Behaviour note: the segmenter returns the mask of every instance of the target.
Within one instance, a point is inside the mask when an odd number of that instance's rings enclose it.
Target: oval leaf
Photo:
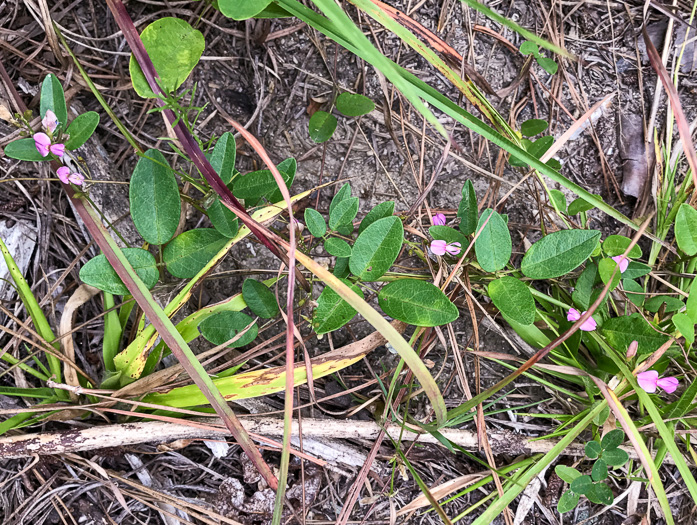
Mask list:
[[[247,279],[243,282],[242,293],[243,298],[247,305],[254,314],[261,318],[267,319],[275,317],[279,312],[279,306],[275,295],[267,286],[260,282],[253,279]]]
[[[265,10],[272,0],[219,0],[218,5],[221,12],[224,16],[237,20],[245,20],[253,17]]]
[[[321,143],[330,139],[336,130],[337,124],[337,119],[332,115],[323,111],[317,111],[311,116],[309,123],[309,133],[312,140],[317,143]]]
[[[84,283],[114,295],[127,295],[129,291],[104,255],[100,254],[89,261],[82,267],[79,273],[80,278]],[[159,278],[159,273],[154,256],[149,252],[140,248],[124,248],[123,253],[139,277],[148,289],[153,289]]]
[[[545,279],[559,277],[577,268],[591,255],[597,244],[600,234],[598,230],[562,230],[546,236],[532,245],[523,258],[521,265],[521,270],[524,275],[532,279]]]
[[[395,206],[395,201],[386,201],[376,205],[375,207],[371,209],[361,222],[359,227],[358,234],[362,233],[366,228],[376,221],[382,218],[388,217],[393,215]]]
[[[163,154],[156,150],[150,148],[138,162],[131,178],[129,188],[130,210],[133,221],[139,233],[148,243],[160,245],[169,241],[175,233],[179,223],[181,211],[181,201],[176,179]]]
[[[512,252],[512,243],[509,231],[505,221],[499,214],[491,209],[487,209],[482,213],[477,226],[477,232],[480,232],[475,242],[475,251],[477,259],[482,269],[488,272],[492,272],[500,270],[504,268],[510,259]]]
[[[329,214],[331,215],[338,204],[344,200],[351,197],[351,187],[349,182],[345,183],[333,197],[329,207]]]
[[[568,208],[567,214],[572,216],[582,212],[589,211],[595,207],[580,197],[571,202]]]
[[[625,252],[631,242],[631,239],[627,237],[619,235],[610,235],[603,241],[602,248],[605,253],[610,257],[621,255]],[[637,243],[630,251],[628,255],[629,258],[640,258],[642,255],[642,250]]]
[[[524,122],[521,126],[520,130],[522,134],[528,137],[531,137],[541,133],[546,130],[548,126],[548,122],[544,120],[540,119],[529,119]]]
[[[350,257],[352,250],[349,244],[345,240],[335,237],[331,237],[325,241],[324,245],[324,249],[330,254],[337,257]]]
[[[677,214],[675,222],[675,235],[678,246],[686,255],[693,256],[697,254],[697,210],[687,203],[683,203],[680,207]]]
[[[355,241],[349,262],[349,266],[352,273],[364,281],[375,281],[387,272],[399,255],[403,240],[403,226],[401,220],[397,217],[392,216],[381,219],[373,223],[361,233]]]
[[[456,242],[460,242],[461,249],[465,249],[469,245],[469,240],[461,233],[453,228],[442,225],[434,225],[429,228],[429,235],[435,240],[444,240],[448,243]]]
[[[175,91],[187,78],[198,62],[205,48],[205,40],[202,33],[194,28],[184,20],[171,17],[164,17],[148,25],[140,35],[146,49],[158,74],[161,88],[167,93]],[[129,69],[134,89],[142,98],[151,98],[155,97],[140,67],[135,58],[131,56],[129,64]]]
[[[457,215],[460,219],[459,229],[466,235],[470,235],[476,231],[478,212],[477,199],[473,184],[471,180],[467,180],[463,186],[461,191],[462,197],[457,210]]]
[[[66,131],[70,138],[64,143],[67,150],[74,150],[83,145],[92,135],[96,129],[99,123],[99,115],[92,110],[78,116],[71,122]]]
[[[311,234],[315,237],[322,237],[326,234],[327,230],[327,226],[325,221],[322,215],[317,211],[311,208],[306,208],[304,213],[304,217],[305,223],[307,227]]]
[[[229,239],[223,236],[214,229],[206,228],[190,230],[179,235],[166,246],[163,253],[163,259],[169,272],[175,277],[184,278],[192,278],[223,248]]]
[[[657,331],[638,313],[627,316],[627,315],[609,319],[602,325],[602,333],[606,338],[608,343],[618,351],[624,354],[632,341],[636,340],[639,344],[637,354],[639,356],[651,353],[657,350],[668,340],[668,336],[664,335]]]
[[[216,345],[220,345],[224,344],[235,337],[249,326],[248,330],[236,340],[228,345],[228,347],[235,348],[249,344],[255,339],[258,333],[258,327],[251,317],[241,312],[235,311],[222,311],[211,316],[205,319],[200,323],[199,328],[202,336],[210,342]]]
[[[218,140],[215,145],[212,152],[208,155],[208,159],[211,165],[222,180],[225,185],[229,184],[233,177],[236,159],[236,143],[233,135],[229,132],[225,132]]]
[[[43,157],[41,155],[37,149],[34,139],[30,137],[16,140],[7,144],[4,149],[4,154],[11,158],[24,161],[44,161],[51,160],[51,156]]]
[[[336,106],[338,111],[347,116],[352,117],[360,116],[369,113],[375,109],[375,105],[369,98],[359,94],[353,94],[345,92],[339,95],[336,101]]]
[[[237,235],[239,228],[239,221],[235,213],[224,205],[218,196],[209,207],[206,211],[211,222],[217,231],[228,238],[233,238]]]
[[[313,325],[318,336],[319,335],[334,331],[346,324],[355,316],[356,310],[344,300],[332,289],[328,286],[325,286],[317,301],[318,305],[314,312]],[[363,292],[354,284],[344,279],[340,279],[361,297],[363,297]]]
[[[40,115],[42,119],[48,110],[53,111],[60,125],[60,129],[65,130],[68,113],[63,89],[61,84],[56,76],[52,74],[48,74],[45,78],[42,84],[40,99]]]
[[[535,317],[535,301],[528,287],[518,279],[509,276],[505,276],[491,282],[488,286],[488,293],[494,304],[503,314],[517,322],[524,325],[529,325],[534,323]]]
[[[387,284],[378,294],[378,301],[381,308],[386,314],[396,319],[416,326],[429,327],[445,325],[457,319],[459,313],[457,308],[438,287],[429,282],[415,279],[400,279]]]
[[[329,219],[329,229],[336,231],[341,226],[351,224],[357,214],[359,205],[359,199],[356,197],[350,197],[343,200],[330,212]]]

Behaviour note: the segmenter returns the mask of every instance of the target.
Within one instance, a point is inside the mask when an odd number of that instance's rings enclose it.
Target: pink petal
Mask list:
[[[444,214],[435,214],[432,219],[433,225],[445,225],[446,221],[446,218]]]
[[[612,260],[616,262],[618,265],[621,273],[625,272],[629,264],[629,259],[621,255],[613,257],[612,256]]]
[[[70,175],[68,179],[70,182],[78,186],[82,185],[84,181],[84,177],[81,173],[75,172]]]
[[[70,169],[66,166],[61,166],[61,167],[57,169],[57,174],[59,178],[59,179],[62,183],[67,184],[69,180],[70,173]]]
[[[454,256],[459,254],[461,251],[461,244],[458,242],[452,242],[446,246],[446,250],[449,254]]]
[[[672,393],[676,390],[679,383],[678,379],[674,377],[666,377],[660,379],[656,382],[657,386],[663,389],[667,393]]]
[[[57,127],[58,123],[57,117],[51,110],[47,110],[46,114],[42,120],[42,125],[49,133],[53,134]]]
[[[50,147],[50,152],[60,158],[64,155],[65,148],[64,144],[58,143],[56,144],[52,144]]]
[[[36,147],[38,151],[42,157],[46,157],[49,153],[49,148],[51,144],[51,139],[44,133],[41,132],[34,134],[33,139],[34,137]]]
[[[570,308],[568,312],[567,313],[567,320],[570,322],[574,322],[579,320],[581,316],[581,314],[578,310],[574,308]]]
[[[583,322],[579,328],[582,331],[590,332],[596,330],[597,326],[597,322],[591,317],[590,317],[584,322]],[[584,315],[587,312],[583,312]]]
[[[641,373],[637,375],[637,380],[640,387],[644,390],[649,393],[653,393],[656,391],[658,378],[658,372],[654,370],[650,370]]]
[[[435,240],[430,243],[430,248],[433,254],[441,256],[446,253],[446,241],[442,240]]]

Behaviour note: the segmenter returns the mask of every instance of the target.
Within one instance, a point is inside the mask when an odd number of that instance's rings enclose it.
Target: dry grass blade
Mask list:
[[[491,474],[491,471],[484,471],[474,474],[469,474],[457,477],[450,480],[430,489],[430,493],[436,500],[440,500],[450,494],[473,484]],[[429,505],[430,503],[425,495],[421,494],[397,512],[398,516],[404,515]]]

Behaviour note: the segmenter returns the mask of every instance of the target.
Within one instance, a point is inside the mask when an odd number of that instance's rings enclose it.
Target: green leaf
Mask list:
[[[520,130],[523,135],[530,137],[537,135],[541,133],[547,129],[549,125],[547,121],[542,119],[529,119],[522,123]]]
[[[536,59],[539,65],[548,73],[552,75],[556,74],[558,68],[558,64],[552,59],[547,57],[539,56]]]
[[[330,139],[336,130],[337,124],[337,119],[332,115],[324,111],[316,111],[309,120],[309,133],[312,140],[317,143],[322,143]]]
[[[686,255],[693,256],[697,254],[697,210],[687,203],[683,203],[679,209],[675,221],[675,235],[678,246]]]
[[[629,279],[622,279],[622,286],[628,299],[635,305],[639,307],[642,307],[645,297],[645,293],[644,289],[640,284],[633,280]]]
[[[600,413],[593,419],[593,423],[595,426],[602,427],[610,416],[610,408],[606,404]],[[597,400],[596,403],[600,403]]]
[[[327,231],[327,225],[322,215],[317,211],[311,208],[306,208],[304,214],[305,224],[312,235],[319,238],[323,237]]]
[[[622,430],[618,429],[613,429],[603,436],[601,440],[601,448],[605,451],[618,448],[624,441],[625,439],[625,434]]]
[[[520,53],[524,55],[528,55],[533,54],[531,55],[535,56],[539,55],[539,50],[537,45],[533,42],[525,40],[521,45],[519,49]]]
[[[600,232],[596,230],[575,230],[563,230],[547,235],[532,245],[523,258],[521,265],[521,270],[523,274],[532,279],[548,279],[562,276],[580,266],[592,253],[600,236]]]
[[[533,144],[527,149],[530,154],[539,159],[546,153],[554,142],[554,137],[550,136],[543,136],[533,142]]]
[[[255,206],[261,198],[266,198],[274,202],[273,198],[278,196],[280,191],[272,172],[269,170],[261,170],[252,172],[242,176],[238,176],[233,183],[233,192],[236,197],[243,199],[248,206]],[[281,169],[281,163],[278,167],[280,173],[285,182],[287,187],[289,187],[295,172],[289,173]]]
[[[336,330],[350,321],[356,315],[356,310],[344,300],[332,289],[328,286],[325,286],[317,301],[318,305],[314,312],[313,325],[315,332],[319,335]],[[363,297],[363,292],[354,284],[344,279],[340,279],[361,297]]]
[[[608,472],[607,463],[601,458],[597,460],[593,466],[591,474],[592,479],[597,482],[606,479],[608,476]]]
[[[695,324],[691,318],[687,314],[683,313],[677,313],[672,316],[672,321],[675,327],[691,346],[695,342]]]
[[[488,293],[494,304],[503,314],[521,324],[526,325],[533,324],[535,319],[535,301],[528,287],[518,279],[508,276],[504,276],[489,283],[488,288]]]
[[[686,304],[686,313],[691,319],[693,323],[697,324],[697,278],[693,278],[690,288],[688,298]]]
[[[468,179],[463,186],[461,193],[462,197],[457,210],[457,215],[460,219],[459,229],[466,235],[469,235],[475,232],[479,213],[478,211],[476,194],[474,188],[473,183]]]
[[[16,140],[7,144],[4,149],[4,154],[9,157],[17,160],[38,162],[51,160],[52,156],[43,157],[36,148],[36,144],[33,138],[30,137]]]
[[[296,159],[291,157],[284,160],[278,164],[277,168],[285,181],[287,189],[290,190],[292,184],[295,178],[297,167],[297,163]],[[274,185],[274,191],[269,195],[265,197],[272,203],[283,201],[283,196],[279,188],[277,182]]]
[[[205,40],[202,33],[194,28],[185,20],[171,17],[165,17],[157,20],[146,27],[140,35],[146,50],[151,59],[158,74],[160,87],[167,93],[174,92],[187,78],[200,59],[205,47]],[[156,98],[135,58],[131,56],[129,64],[129,70],[134,89],[138,95],[144,98]]]
[[[612,259],[608,258],[603,258],[598,264],[598,271],[603,283],[607,284],[612,277],[612,283],[610,289],[610,291],[614,290],[619,284],[622,274],[618,268],[618,264]]]
[[[245,20],[254,17],[259,14],[267,8],[272,0],[219,0],[218,3],[219,8],[222,14],[227,17],[236,20]]]
[[[344,240],[339,238],[334,237],[330,237],[325,241],[324,245],[324,249],[330,254],[334,256],[343,258],[350,257],[352,252],[351,246]]]
[[[631,239],[627,237],[619,235],[610,235],[602,242],[602,248],[606,255],[610,257],[622,255],[630,245]],[[629,258],[640,258],[642,255],[642,250],[637,243],[630,251],[628,255]]]
[[[430,282],[416,279],[400,279],[387,284],[378,294],[378,301],[381,308],[386,314],[396,319],[416,326],[429,327],[445,325],[457,319],[459,313],[457,308],[439,288]]]
[[[685,305],[679,298],[670,296],[660,295],[651,298],[646,301],[644,307],[648,312],[654,313],[658,312],[665,303],[664,312],[667,313],[676,312],[682,309]]]
[[[356,197],[350,197],[343,200],[336,205],[329,215],[329,228],[334,231],[336,231],[338,227],[350,224],[357,215],[359,204],[359,199]]]
[[[477,259],[483,271],[492,272],[503,269],[509,261],[512,253],[512,242],[508,228],[503,218],[498,213],[491,209],[486,209],[481,215],[477,227],[477,232],[480,232],[475,242],[475,251]]]
[[[250,278],[244,280],[242,291],[242,296],[247,305],[254,314],[261,318],[268,319],[275,317],[279,312],[279,306],[275,295],[267,286],[260,282]]]
[[[48,74],[44,79],[41,89],[40,102],[40,117],[43,118],[48,110],[53,111],[62,129],[66,129],[68,114],[63,88],[58,78],[53,74]]]
[[[559,500],[557,504],[557,509],[560,514],[568,512],[574,509],[577,505],[579,501],[580,497],[579,495],[570,490],[566,490]]]
[[[228,242],[228,238],[222,235],[214,229],[208,228],[199,228],[182,233],[172,240],[165,248],[163,254],[163,259],[167,269],[173,276],[186,279],[194,277],[222,248]]]
[[[555,189],[550,189],[550,196],[551,204],[557,208],[561,213],[565,213],[567,208],[566,198],[564,193],[560,191]]]
[[[360,234],[369,226],[374,222],[380,219],[387,217],[392,216],[394,212],[395,205],[395,201],[385,201],[374,206],[363,219],[360,224],[358,232]]]
[[[610,505],[614,501],[614,497],[612,491],[606,484],[602,483],[594,483],[590,488],[586,494],[586,497],[592,502],[601,505]]]
[[[572,201],[567,210],[568,215],[573,216],[579,213],[589,211],[595,207],[582,198],[580,197]]]
[[[609,319],[602,325],[602,334],[606,339],[608,344],[613,347],[622,354],[626,353],[627,348],[632,341],[637,340],[639,344],[637,356],[640,356],[655,352],[659,348],[668,340],[668,336],[658,333],[638,312],[628,316],[626,315]]]
[[[509,157],[509,162],[511,166],[520,167],[528,167],[528,162],[512,154]],[[532,147],[533,143],[532,141],[526,138],[522,138],[520,142],[521,142],[521,146],[526,152]]]
[[[349,182],[345,183],[333,197],[329,207],[329,214],[331,215],[334,210],[338,204],[342,201],[351,197],[351,187]]]
[[[244,346],[252,342],[258,334],[258,327],[251,317],[241,312],[235,311],[221,311],[205,319],[200,323],[199,328],[202,336],[208,341],[216,345],[221,345],[232,339],[236,336],[251,324],[248,330],[238,339],[227,346],[230,348],[235,348]]]
[[[225,185],[229,184],[233,177],[236,159],[236,142],[233,134],[225,131],[217,141],[212,151],[208,156],[208,160],[213,168],[222,180]]]
[[[585,495],[592,489],[593,483],[591,476],[587,475],[584,475],[577,478],[570,484],[570,488],[573,492],[577,494]]]
[[[650,272],[652,268],[648,265],[640,262],[635,261],[631,261],[625,271],[622,275],[624,279],[636,279],[642,276],[646,275]]]
[[[176,179],[163,154],[154,149],[146,150],[144,155],[138,162],[133,172],[129,187],[130,210],[133,221],[139,233],[148,243],[160,245],[169,241],[175,233],[179,223],[181,211],[181,201]]]
[[[69,136],[69,139],[65,141],[65,148],[69,150],[74,150],[83,145],[92,135],[96,129],[99,123],[99,114],[93,111],[89,111],[78,116],[71,122],[66,131]]]
[[[217,196],[207,210],[208,217],[215,228],[218,232],[228,238],[233,238],[237,235],[239,228],[239,221],[235,213],[222,203],[219,196]]]
[[[337,277],[341,278],[345,278],[349,276],[350,272],[349,267],[349,257],[338,257],[336,260],[335,265],[333,270],[333,274]]]
[[[586,456],[590,459],[597,459],[602,452],[601,444],[596,441],[588,441],[585,446],[585,452]]]
[[[458,231],[450,227],[442,225],[435,225],[430,227],[429,228],[429,235],[435,240],[444,240],[448,243],[459,242],[462,249],[464,249],[468,246],[469,242],[468,238]]]
[[[375,109],[375,105],[369,98],[359,94],[353,94],[346,92],[339,95],[336,101],[336,107],[338,111],[347,116],[351,117],[355,117],[367,114],[371,112]]]
[[[555,468],[555,473],[564,481],[569,484],[578,478],[581,477],[581,473],[577,469],[563,465],[557,465]]]
[[[130,293],[104,255],[100,254],[90,260],[80,269],[79,276],[84,283],[114,295],[125,295]],[[126,258],[148,289],[153,289],[159,278],[159,273],[154,256],[146,250],[139,248],[124,248],[123,252]]]
[[[364,281],[375,281],[387,272],[399,255],[403,241],[403,226],[399,217],[391,216],[376,221],[363,231],[355,241],[349,262],[349,266],[352,273]]]

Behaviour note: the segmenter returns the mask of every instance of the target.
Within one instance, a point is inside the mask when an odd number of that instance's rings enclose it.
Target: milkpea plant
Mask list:
[[[464,182],[457,211],[449,217],[436,213],[424,227],[424,238],[405,233],[405,222],[392,201],[380,202],[359,220],[360,201],[347,182],[337,190],[326,212],[306,207],[301,223],[290,221],[302,234],[296,249],[307,254],[315,242],[331,257],[331,273],[361,297],[375,294],[383,315],[421,329],[454,323],[460,315],[453,286],[443,289],[433,284],[426,262],[441,266],[448,273],[459,263],[468,269],[473,292],[497,309],[499,317],[532,348],[545,349],[603,298],[577,332],[549,352],[552,363],[575,369],[576,375],[557,368],[550,373],[574,385],[584,396],[563,390],[584,408],[580,418],[591,420],[594,439],[586,447],[586,457],[595,461],[588,475],[574,468],[558,466],[557,474],[571,485],[558,505],[560,513],[573,509],[583,494],[593,502],[610,504],[613,491],[603,483],[612,468],[627,464],[628,456],[620,447],[626,434],[617,428],[601,435],[608,424],[614,425],[602,385],[621,385],[622,391],[647,409],[633,423],[620,406],[611,411],[636,441],[643,442],[637,428],[653,422],[661,434],[657,464],[670,452],[691,490],[697,487],[673,440],[674,425],[693,409],[697,388],[693,382],[677,396],[671,397],[681,386],[680,379],[666,374],[672,359],[681,355],[676,341],[681,340],[690,358],[697,318],[697,286],[691,276],[697,265],[697,211],[683,200],[675,217],[675,234],[679,255],[671,285],[678,293],[650,295],[649,275],[653,267],[643,262],[643,250],[625,235],[603,235],[589,226],[593,206],[586,197],[567,202],[564,192],[549,190],[549,206],[570,227],[546,232],[527,249],[521,260],[514,256],[507,215],[500,209],[480,209],[472,182]],[[130,216],[144,244],[123,249],[127,260],[149,290],[163,280],[163,271],[187,283],[163,310],[170,318],[187,302],[193,289],[222,258],[249,233],[202,176],[174,170],[163,152],[153,148],[141,153],[129,182]],[[119,388],[151,375],[170,351],[143,317],[136,316],[128,290],[104,255],[97,255],[79,269],[80,280],[102,291],[105,309],[104,374],[99,384],[82,383],[84,387]],[[48,75],[42,84],[40,108],[41,129],[31,127],[31,114],[15,116],[24,136],[5,147],[6,156],[25,161],[56,161],[58,180],[88,194],[89,162],[73,153],[93,134],[100,117],[92,111],[69,120],[62,87],[55,75]],[[201,336],[215,346],[243,347],[256,341],[259,321],[277,318],[281,312],[272,288],[279,279],[245,279],[241,293],[188,315],[175,326],[186,343]],[[164,103],[191,132],[201,108],[186,107],[176,91],[194,68],[204,50],[203,35],[181,19],[163,18],[146,27],[140,36],[160,76]],[[220,179],[259,221],[272,221],[283,211],[281,191],[269,169],[243,173],[236,168],[236,142],[231,132],[205,142],[194,136]],[[341,329],[357,315],[356,309],[332,288],[315,279],[312,293],[298,299],[304,315],[317,336]],[[309,119],[309,134],[317,143],[331,139],[338,122],[333,109],[352,119],[371,112],[375,106],[366,96],[345,92]],[[255,383],[236,366],[217,373],[212,380],[225,397],[253,397],[283,390],[283,381]],[[516,138],[527,158],[509,157],[511,166],[524,168],[530,157],[540,160],[554,140],[543,135],[548,123],[537,118],[522,123]],[[205,403],[188,386],[145,396],[144,401],[166,406],[191,407]],[[183,198],[208,218],[207,226],[178,233]],[[135,91],[142,97],[155,97],[134,58],[129,66]],[[299,166],[291,157],[276,166],[290,190]],[[423,270],[391,271],[401,254],[421,260]],[[468,403],[449,411],[445,426],[460,424],[474,405]],[[337,358],[333,369],[313,369],[315,379],[356,362]],[[575,438],[587,425],[569,432],[570,419],[552,437]],[[269,2],[246,2],[238,5],[263,7],[252,14],[235,12],[236,17],[254,16],[269,8]],[[182,194],[181,184],[186,181],[199,193],[193,197]],[[36,377],[48,379],[45,368],[26,365]],[[32,395],[25,389],[4,388],[5,394]],[[138,326],[133,338],[126,329],[129,320]],[[540,472],[535,466],[524,475],[531,479]],[[310,195],[309,191],[293,196],[294,203]],[[280,367],[270,374],[282,379],[285,370]],[[46,416],[37,416],[20,423],[26,426]],[[559,162],[553,159],[546,166],[559,170]],[[220,1],[224,15],[232,4]],[[172,153],[185,157],[171,142]],[[118,307],[114,296],[123,296]]]

